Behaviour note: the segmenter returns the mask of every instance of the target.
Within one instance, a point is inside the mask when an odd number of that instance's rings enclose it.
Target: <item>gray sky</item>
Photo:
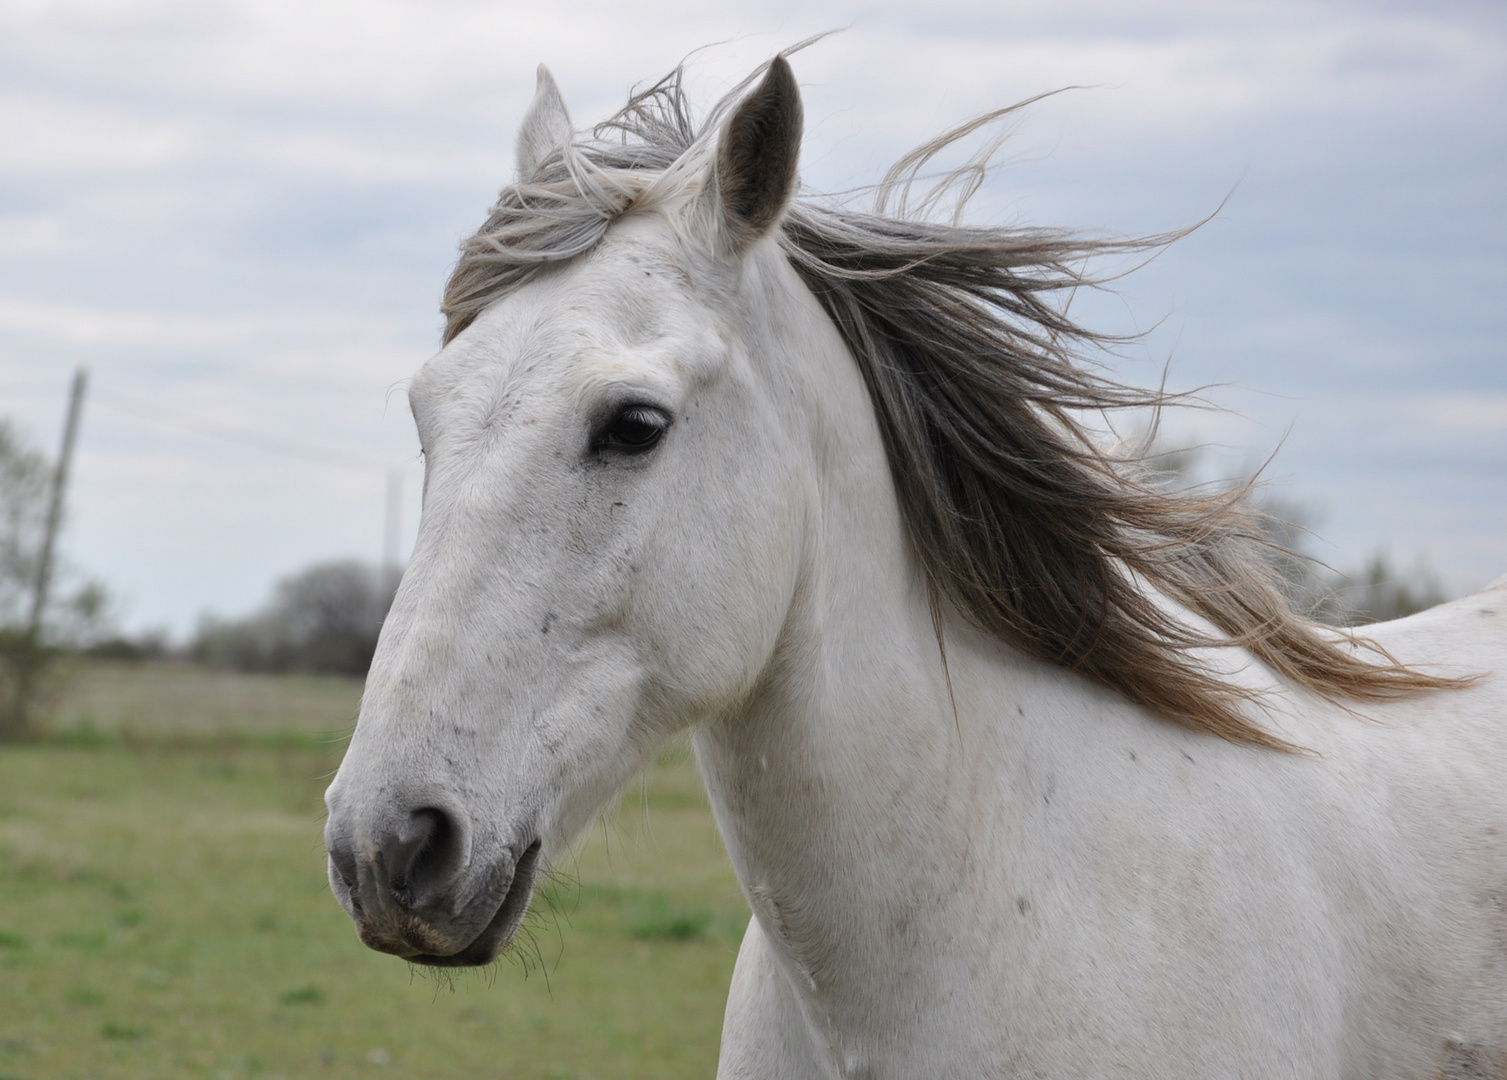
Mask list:
[[[1223,384],[1208,396],[1229,410],[1176,418],[1178,436],[1210,443],[1231,472],[1280,450],[1269,472],[1280,494],[1312,512],[1327,562],[1349,568],[1384,546],[1404,564],[1425,557],[1457,592],[1507,571],[1507,10],[1499,3],[1078,2],[774,3],[470,3],[463,0],[129,0],[58,3],[13,0],[0,7],[0,411],[52,452],[70,368],[88,363],[97,393],[86,410],[65,543],[67,558],[118,592],[124,624],[189,630],[200,612],[241,613],[261,602],[275,578],[322,557],[381,556],[385,469],[404,469],[406,550],[416,523],[419,468],[402,386],[438,343],[437,297],[459,238],[476,225],[511,168],[511,142],[541,60],[551,65],[578,124],[592,123],[702,44],[690,80],[707,104],[770,53],[818,30],[849,27],[794,59],[808,107],[803,177],[812,188],[843,191],[875,181],[909,147],[974,113],[1064,85],[1085,86],[1032,107],[973,209],[973,218],[1129,233],[1174,229],[1225,209],[1107,296],[1080,298],[1074,311],[1109,330],[1149,330],[1116,367],[1130,381],[1156,382],[1169,358],[1173,385]],[[339,450],[350,462],[318,461],[205,437],[193,425],[238,429]]]

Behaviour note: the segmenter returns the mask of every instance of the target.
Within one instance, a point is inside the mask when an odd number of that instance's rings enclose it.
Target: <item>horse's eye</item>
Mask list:
[[[595,441],[595,449],[600,452],[628,454],[642,454],[654,448],[670,426],[670,417],[660,409],[644,405],[630,405],[618,411],[605,426]]]

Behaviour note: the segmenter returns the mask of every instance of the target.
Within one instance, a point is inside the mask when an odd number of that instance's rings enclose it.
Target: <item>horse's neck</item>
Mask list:
[[[814,924],[782,927],[782,936],[817,941],[825,936],[821,918],[850,918],[870,904],[926,904],[929,893],[957,879],[969,819],[1008,810],[978,803],[999,801],[1000,790],[981,792],[980,780],[1007,755],[1008,727],[1002,714],[991,727],[977,706],[975,658],[951,647],[945,668],[923,588],[910,567],[876,564],[854,551],[847,566],[832,565],[802,581],[794,617],[758,691],[744,708],[721,717],[698,734],[698,754],[731,857],[756,906],[761,895],[783,913],[803,912]]]
[[[1018,716],[1050,699],[1057,714],[1072,714],[1074,694],[1094,694],[1073,676],[1029,660],[956,624],[948,634],[945,666],[925,585],[909,548],[871,405],[853,363],[825,324],[793,327],[804,347],[799,368],[809,385],[795,387],[812,433],[811,460],[799,464],[816,478],[807,515],[808,551],[783,638],[756,691],[743,706],[702,727],[696,738],[698,755],[730,855],[765,931],[788,946],[790,957],[814,987],[821,984],[827,966],[851,979],[871,962],[879,979],[897,940],[921,932],[920,921],[941,910],[963,876],[978,821],[1010,822],[1016,787],[999,782],[1001,767],[1028,754]],[[896,937],[895,920],[908,920],[907,933]]]

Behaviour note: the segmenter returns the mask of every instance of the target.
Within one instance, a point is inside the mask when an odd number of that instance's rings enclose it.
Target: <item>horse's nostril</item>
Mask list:
[[[353,891],[357,888],[358,878],[357,860],[351,845],[343,838],[331,837],[327,842],[327,851],[332,869],[346,889]]]
[[[450,813],[438,808],[426,807],[412,812],[394,836],[382,846],[383,859],[390,873],[389,886],[401,901],[409,906],[418,906],[445,890],[461,872],[464,862],[464,831]]]
[[[331,885],[337,897],[359,923],[366,913],[376,914],[406,908],[422,916],[422,909],[453,893],[470,862],[470,824],[462,813],[426,804],[425,799],[413,810],[394,807],[379,817],[374,827],[351,815],[332,816],[325,830]]]

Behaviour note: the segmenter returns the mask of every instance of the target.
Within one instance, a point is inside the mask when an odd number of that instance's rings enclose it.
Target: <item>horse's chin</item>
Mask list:
[[[398,941],[388,937],[374,939],[361,932],[362,941],[373,949],[400,957],[416,964],[438,967],[464,967],[483,966],[493,961],[511,942],[529,909],[539,862],[541,842],[536,840],[525,851],[516,864],[511,882],[495,914],[476,937],[457,951],[445,953],[430,951],[437,936],[431,928],[414,920],[400,930]]]

